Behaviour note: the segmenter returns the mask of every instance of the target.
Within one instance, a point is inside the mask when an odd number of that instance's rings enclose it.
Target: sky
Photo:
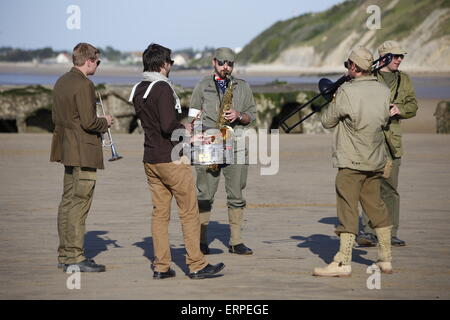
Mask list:
[[[0,0],[0,46],[9,46],[17,48],[32,49],[50,47],[56,50],[71,50],[78,42],[87,42],[102,48],[109,46],[122,51],[141,51],[152,42],[158,43],[174,50],[187,48],[202,49],[206,46],[215,48],[223,46],[234,48],[242,48],[256,36],[276,22],[298,16],[305,13],[324,11],[343,0],[228,0],[224,1],[202,0],[125,0]]]

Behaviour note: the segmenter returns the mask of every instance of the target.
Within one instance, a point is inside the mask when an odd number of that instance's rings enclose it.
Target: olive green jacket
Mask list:
[[[404,119],[408,119],[416,116],[418,108],[416,97],[412,81],[408,75],[401,71],[397,71],[397,80],[394,85],[390,88],[391,94],[390,103],[395,105],[400,109],[400,114],[393,117],[391,117],[389,125],[385,129],[384,133],[385,133],[387,143],[392,157],[399,158],[403,154],[401,137],[402,139],[401,120]],[[380,82],[385,83],[383,78],[378,71],[377,76]]]
[[[332,150],[333,166],[339,168],[347,168],[362,171],[382,171],[388,158],[383,131],[383,127],[387,124],[389,117],[389,101],[390,93],[387,87],[379,82],[374,76],[364,76],[352,80],[343,84],[337,91],[335,97],[328,107],[323,110],[321,116],[321,121],[324,127],[328,129],[333,128],[333,146]]]
[[[72,68],[71,70],[59,78],[54,87],[53,96],[52,119],[55,125],[52,140],[50,161],[55,162],[60,162],[65,165],[70,166],[75,166],[104,169],[103,157],[103,153],[101,141],[101,133],[107,132],[108,126],[106,119],[97,117],[96,110],[96,97],[93,83],[80,71],[76,68]]]
[[[216,88],[213,74],[205,77],[195,86],[190,102],[190,109],[202,110],[201,117],[202,125],[206,127],[213,128],[217,127],[218,113],[220,109],[223,96],[222,92]],[[234,128],[239,127],[254,127],[256,123],[256,106],[250,86],[243,80],[231,77],[231,79],[236,85],[233,92],[232,108],[246,114],[250,117],[251,121],[250,123],[244,126],[240,124],[238,120],[234,121],[230,126]],[[189,117],[190,122],[194,117]]]

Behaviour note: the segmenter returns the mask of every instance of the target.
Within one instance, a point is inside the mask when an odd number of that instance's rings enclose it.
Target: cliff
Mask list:
[[[308,13],[283,21],[279,21],[264,31],[243,48],[238,57],[239,62],[246,65],[250,69],[281,70],[291,68],[307,70],[339,71],[343,68],[342,63],[347,59],[349,51],[356,45],[364,45],[377,56],[376,48],[386,40],[397,40],[408,50],[407,58],[402,65],[402,70],[419,71],[450,71],[450,1],[446,0],[350,0],[334,6],[328,10],[318,13]],[[367,10],[372,5],[376,5],[380,10],[379,28],[375,28],[374,11]]]

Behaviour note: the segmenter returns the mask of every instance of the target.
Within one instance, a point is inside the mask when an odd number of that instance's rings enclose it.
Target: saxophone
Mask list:
[[[225,119],[224,113],[232,108],[233,91],[236,85],[231,79],[230,82],[226,90],[222,99],[217,122],[217,127],[220,131],[221,135],[221,139],[218,139],[214,136],[211,137],[211,143],[221,143],[225,146],[226,142],[228,138],[232,137],[233,128],[230,125],[229,121]],[[211,164],[207,166],[207,170],[214,172],[219,170],[219,164]]]

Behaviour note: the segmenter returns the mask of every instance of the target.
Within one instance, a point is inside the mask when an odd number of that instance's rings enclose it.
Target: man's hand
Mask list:
[[[395,104],[391,104],[390,107],[390,117],[392,117],[396,115],[399,115],[400,114],[400,110],[399,109]]]
[[[112,127],[111,126],[114,122],[114,120],[112,116],[110,115],[106,115],[104,116],[100,116],[100,118],[105,118],[107,121],[108,127]]]
[[[193,136],[192,136],[190,140],[191,145],[192,144],[194,143],[203,144],[210,144],[211,142],[211,137],[206,137],[202,134],[197,134]]]
[[[239,111],[232,109],[229,110],[224,112],[224,118],[227,120],[231,123],[238,119],[241,114]]]
[[[187,130],[189,135],[191,134],[192,130],[192,123],[186,122],[181,123],[183,124],[186,130]]]

